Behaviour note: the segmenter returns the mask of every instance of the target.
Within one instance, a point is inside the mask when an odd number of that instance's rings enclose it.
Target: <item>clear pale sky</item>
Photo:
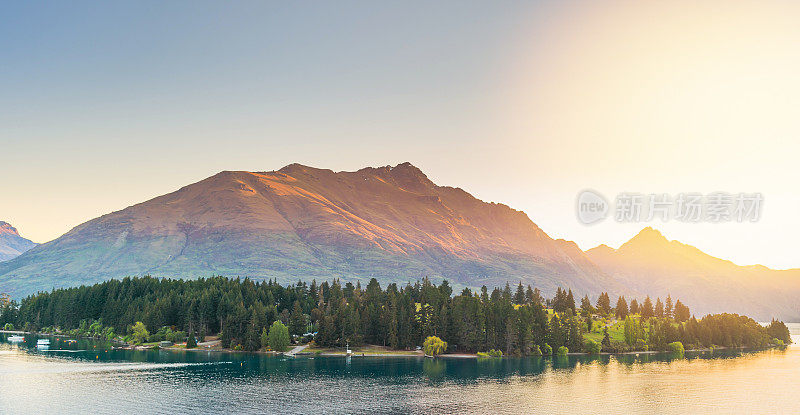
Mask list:
[[[412,161],[439,184],[461,187],[483,200],[502,202],[525,212],[552,237],[574,240],[585,250],[603,242],[616,247],[645,226],[653,225],[668,236],[740,264],[759,263],[778,268],[798,267],[800,130],[800,4],[788,1],[482,2],[248,2],[146,2],[9,3],[1,6],[0,45],[0,216],[36,242],[51,240],[86,220],[174,190],[223,170],[273,170],[294,162],[342,171]],[[588,187],[612,197],[618,193],[761,192],[765,200],[760,222],[747,224],[619,223],[608,221],[589,227],[577,223],[574,207],[576,193]]]

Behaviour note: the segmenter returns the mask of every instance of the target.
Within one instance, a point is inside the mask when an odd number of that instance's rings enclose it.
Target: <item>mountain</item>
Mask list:
[[[748,266],[739,266],[729,261],[713,257],[692,246],[669,240],[653,228],[648,227],[615,250],[603,244],[586,252],[589,258],[602,269],[631,290],[663,298],[668,294],[691,306],[697,316],[713,312],[735,312],[748,315],[763,321],[775,317],[792,321],[800,321],[800,269],[784,270],[773,270],[760,265]]]
[[[392,167],[366,168],[353,172],[337,172],[295,164],[270,172],[225,171],[174,192],[83,223],[57,239],[40,245],[16,259],[0,264],[0,289],[18,297],[40,290],[93,283],[116,277],[144,275],[196,278],[217,275],[250,277],[256,279],[276,278],[281,283],[337,277],[353,281],[376,277],[382,282],[406,283],[426,276],[449,279],[454,285],[492,287],[520,281],[533,284],[549,294],[558,286],[568,286],[580,293],[622,289],[592,263],[574,242],[552,239],[524,214],[505,205],[480,201],[461,189],[433,184],[416,166],[406,163]]]
[[[14,258],[22,254],[36,245],[37,244],[25,238],[20,236],[16,228],[4,221],[0,221],[0,261],[6,261]]]

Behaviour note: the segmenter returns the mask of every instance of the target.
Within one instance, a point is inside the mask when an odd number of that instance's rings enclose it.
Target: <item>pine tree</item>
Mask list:
[[[639,305],[636,299],[632,299],[629,306],[629,314],[637,314],[640,312],[639,307]]]
[[[301,309],[299,301],[295,301],[292,312],[289,319],[290,323],[289,330],[290,328],[290,334],[295,335],[301,335],[305,333],[307,327],[306,322],[306,318]]]
[[[646,319],[654,316],[654,313],[652,303],[649,296],[647,296],[640,308],[640,313],[642,317],[642,318]]]
[[[566,303],[566,295],[559,286],[557,290],[554,297],[552,301],[552,306],[555,312],[563,312],[566,306],[565,301]]]
[[[262,347],[264,348],[269,347],[269,336],[266,327],[264,329],[263,327],[260,337],[261,348]]]
[[[197,346],[197,342],[194,331],[190,331],[188,335],[186,343],[186,347],[187,349],[196,348]]]
[[[597,303],[597,310],[604,315],[609,314],[611,310],[610,299],[608,293],[602,292],[598,298]]]
[[[601,342],[601,345],[603,349],[607,350],[611,347],[611,343],[609,334],[607,328],[604,328],[604,336]]]
[[[673,316],[673,306],[671,296],[668,294],[665,301],[664,310],[665,317],[670,318],[674,317]]]
[[[582,298],[581,303],[581,308],[580,306],[582,316],[587,317],[591,315],[594,311],[594,307],[593,307],[589,298],[588,295],[587,295]]]
[[[506,319],[505,336],[506,343],[505,345],[506,355],[517,355],[518,335],[517,331],[518,327],[517,313],[514,313]]]
[[[626,318],[628,314],[628,306],[624,296],[619,296],[615,309],[615,314],[617,319],[622,320]]]
[[[576,311],[576,306],[574,297],[572,292],[570,288],[566,297],[565,308],[570,310],[574,314]]]
[[[521,282],[519,282],[516,292],[513,298],[513,302],[516,304],[525,304],[525,295],[524,288]]]
[[[533,304],[534,302],[534,293],[530,285],[528,285],[525,294],[526,304]]]
[[[677,300],[674,307],[674,312],[673,310],[675,320],[679,322],[684,322],[690,319],[691,314],[689,308],[683,304],[682,304],[680,300]]]
[[[659,318],[663,318],[664,316],[664,308],[663,304],[660,299],[658,297],[655,306],[654,315]]]

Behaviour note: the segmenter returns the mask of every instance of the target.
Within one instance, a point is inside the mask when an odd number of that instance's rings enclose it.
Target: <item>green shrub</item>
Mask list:
[[[667,346],[669,351],[678,355],[683,356],[683,355],[685,351],[683,344],[679,341],[674,342],[670,343]]]
[[[271,349],[278,352],[282,352],[286,351],[290,343],[288,328],[279,320],[276,320],[269,329],[268,336],[268,344]]]
[[[434,356],[442,354],[446,351],[447,347],[447,342],[442,341],[439,337],[434,336],[430,336],[425,339],[423,345],[423,349],[425,354],[429,356]]]
[[[649,349],[649,345],[642,339],[638,339],[636,342],[635,346],[635,350],[642,351],[648,351]]]
[[[603,351],[611,353],[622,353],[630,351],[631,347],[626,344],[625,342],[613,340],[609,344],[602,347]]]
[[[188,337],[186,341],[186,347],[187,349],[192,348],[197,348],[197,343],[195,335],[194,337],[194,332],[191,332]]]
[[[587,339],[584,344],[584,348],[587,353],[594,355],[599,354],[601,350],[601,345],[597,342],[593,340],[589,339]]]
[[[557,355],[560,356],[567,356],[567,355],[569,351],[567,347],[565,346],[560,346],[557,350]]]
[[[130,326],[128,330],[130,339],[134,342],[132,343],[139,345],[147,341],[148,337],[150,337],[145,325],[141,322],[137,321],[134,325]]]
[[[499,350],[492,349],[487,352],[479,352],[477,353],[478,357],[486,358],[495,357],[502,357],[504,353],[500,350]]]
[[[540,347],[538,346],[540,345],[534,345],[534,346],[531,353],[534,356],[542,356],[542,352]]]
[[[553,354],[553,350],[551,346],[549,344],[545,343],[542,351],[544,355],[551,355]]]

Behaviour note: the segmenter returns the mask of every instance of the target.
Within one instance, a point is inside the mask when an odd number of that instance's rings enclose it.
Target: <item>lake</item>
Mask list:
[[[73,344],[51,337],[50,350],[36,350],[36,336],[26,335],[26,343],[9,344],[9,334],[0,334],[0,413],[376,413],[514,413],[800,413],[800,324],[789,324],[795,344],[785,349],[750,352],[726,351],[688,353],[684,359],[668,355],[572,356],[565,358],[519,358],[489,359],[393,357],[325,357],[301,356],[290,358],[251,354],[198,351],[146,351],[112,350],[103,342],[81,340]]]

